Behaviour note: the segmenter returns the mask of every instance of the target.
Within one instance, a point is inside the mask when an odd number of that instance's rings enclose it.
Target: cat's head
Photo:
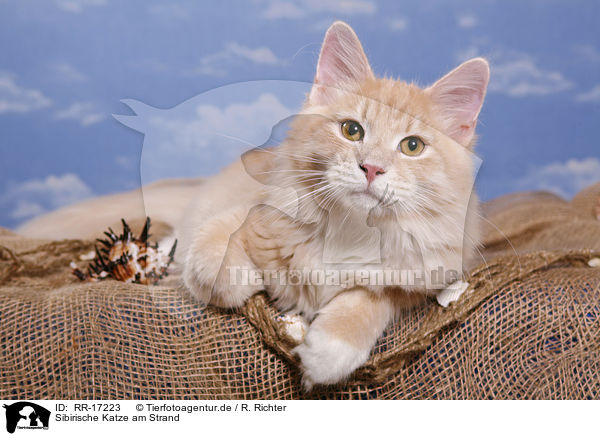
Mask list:
[[[473,167],[472,150],[475,139],[475,126],[484,98],[489,77],[489,67],[484,59],[478,58],[467,61],[427,88],[387,78],[380,79],[374,76],[359,40],[353,30],[346,23],[336,22],[328,30],[323,43],[313,86],[301,113],[293,122],[282,155],[288,158],[294,175],[313,193],[309,195],[324,208],[361,209],[369,210],[377,216],[401,217],[417,210],[422,213],[435,214],[446,213],[449,205],[472,190]]]

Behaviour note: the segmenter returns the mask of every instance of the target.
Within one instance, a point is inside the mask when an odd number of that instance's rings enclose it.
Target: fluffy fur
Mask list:
[[[300,114],[294,118],[287,139],[275,149],[253,152],[201,186],[178,234],[182,246],[177,259],[183,263],[185,285],[202,301],[224,307],[238,307],[265,285],[231,283],[231,272],[241,268],[261,276],[264,271],[363,270],[420,270],[428,285],[398,287],[368,283],[351,287],[335,284],[272,282],[265,287],[279,308],[303,314],[311,323],[303,343],[295,349],[302,362],[305,385],[338,383],[365,362],[375,342],[400,309],[419,303],[426,296],[440,292],[432,284],[432,271],[462,271],[463,263],[474,255],[479,239],[478,200],[472,190],[474,167],[472,152],[476,122],[485,94],[489,73],[487,62],[480,58],[468,61],[425,90],[398,80],[375,78],[353,29],[338,21],[329,28],[322,47],[314,84]],[[397,149],[401,139],[417,135],[426,145],[421,155],[410,157]],[[354,120],[364,127],[364,139],[354,142],[345,138],[339,125],[345,120]],[[365,165],[382,170],[365,178]],[[377,243],[377,253],[368,252]]]

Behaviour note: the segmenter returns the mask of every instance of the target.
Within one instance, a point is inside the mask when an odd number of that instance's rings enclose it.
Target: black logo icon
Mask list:
[[[51,412],[43,407],[31,402],[22,401],[7,405],[2,405],[6,410],[6,428],[9,433],[14,433],[18,425],[19,428],[32,429],[47,429],[48,427]]]

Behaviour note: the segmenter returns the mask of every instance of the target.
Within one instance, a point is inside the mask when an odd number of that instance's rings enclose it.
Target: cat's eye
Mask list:
[[[398,147],[400,151],[406,155],[411,157],[420,155],[424,151],[425,145],[422,139],[416,136],[408,136],[401,141]]]
[[[351,141],[359,141],[363,139],[364,135],[364,130],[362,126],[357,122],[353,120],[346,120],[341,123],[341,132],[345,138]]]

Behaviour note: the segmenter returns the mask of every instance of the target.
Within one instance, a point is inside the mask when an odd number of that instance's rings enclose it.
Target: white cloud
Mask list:
[[[71,204],[92,196],[92,192],[88,185],[83,182],[76,174],[68,173],[61,176],[50,175],[44,179],[32,179],[10,186],[7,193],[0,197],[0,203],[3,207],[12,209],[11,217],[15,219],[24,219],[33,217],[54,209]]]
[[[371,14],[376,12],[376,5],[374,1],[364,0],[302,0],[301,5],[310,10],[316,12],[332,12],[343,15],[358,14]]]
[[[376,11],[376,6],[375,2],[368,0],[268,0],[267,7],[263,13],[264,17],[270,19],[280,19],[285,18],[290,19],[301,18],[320,13],[334,13],[338,15],[371,14]]]
[[[200,61],[200,65],[191,72],[193,73],[218,76],[226,73],[228,69],[233,67],[239,60],[249,61],[256,64],[269,65],[273,66],[285,63],[273,53],[271,49],[264,47],[251,48],[240,44],[236,42],[228,42],[223,51],[203,57]]]
[[[544,70],[537,66],[531,58],[523,58],[516,60],[510,61],[493,65],[493,77],[489,87],[491,91],[504,93],[511,96],[518,97],[529,95],[547,95],[557,93],[565,90],[571,88],[573,84],[563,76],[561,72]]]
[[[98,111],[93,103],[87,102],[75,102],[65,109],[57,111],[54,116],[56,120],[75,120],[85,127],[92,125],[101,121],[106,118],[106,115]]]
[[[288,1],[272,1],[262,15],[266,18],[272,19],[287,18],[300,18],[305,16],[305,12],[295,4]]]
[[[119,166],[125,169],[129,170],[133,169],[138,165],[139,161],[131,157],[125,156],[116,156],[115,159],[115,163]]]
[[[57,63],[50,65],[50,68],[57,77],[64,81],[71,82],[82,82],[87,80],[87,76],[76,69],[71,65],[67,63]]]
[[[575,47],[574,46],[574,51],[580,56],[589,61],[595,63],[600,63],[600,52],[595,46],[591,45],[580,45]]]
[[[475,27],[478,23],[478,20],[476,16],[472,14],[468,13],[464,13],[457,16],[457,25],[461,28],[471,28]]]
[[[308,29],[314,32],[317,32],[322,35],[332,24],[332,20],[328,18],[324,19],[319,19],[311,20],[311,24],[309,26],[308,24]]]
[[[42,94],[42,92],[36,89],[29,89],[18,86],[15,82],[13,76],[6,72],[0,71],[0,114],[12,112],[19,113],[24,113],[40,109],[51,105],[51,100]]]
[[[241,45],[235,42],[232,42],[226,45],[226,50],[233,55],[246,59],[259,64],[275,65],[281,62],[269,48],[263,47],[252,49]]]
[[[181,5],[173,3],[164,3],[160,4],[156,4],[149,7],[148,12],[152,15],[170,19],[174,18],[177,19],[186,19],[190,18],[190,11],[186,8]]]
[[[25,200],[20,200],[11,214],[11,217],[15,219],[26,219],[40,215],[46,212],[43,206],[37,203],[35,203]]]
[[[575,99],[576,101],[581,103],[590,102],[600,102],[600,85],[597,85],[588,91],[578,94]]]
[[[198,150],[204,147],[210,147],[224,138],[240,138],[241,142],[237,142],[236,152],[254,146],[258,146],[269,137],[273,125],[291,115],[293,111],[283,105],[275,95],[268,93],[263,93],[254,102],[230,104],[222,109],[214,105],[208,104],[201,104],[195,107],[195,115],[192,120],[177,118],[155,118],[150,121],[156,124],[149,129],[166,139],[160,141],[163,148],[171,151],[178,150]],[[156,127],[163,131],[156,132]],[[251,142],[252,146],[243,142]]]
[[[388,23],[389,28],[394,31],[403,31],[407,29],[408,27],[408,20],[404,18],[400,17],[401,18],[397,18],[389,20]]]
[[[533,95],[543,96],[561,92],[573,87],[573,83],[558,71],[547,70],[539,66],[532,57],[527,54],[513,50],[501,49],[490,50],[487,54],[479,47],[475,46],[465,49],[456,56],[462,61],[475,56],[485,56],[491,63],[491,76],[488,91],[500,93],[514,97],[521,97]]]
[[[565,162],[558,162],[539,167],[533,169],[524,177],[517,181],[516,189],[539,190],[544,190],[556,193],[564,197],[568,198],[587,186],[600,181],[600,159],[593,157],[589,157],[580,160],[576,159],[570,159]]]
[[[73,13],[78,13],[82,12],[86,8],[92,6],[103,6],[107,4],[107,0],[55,0],[58,7],[66,11]]]

